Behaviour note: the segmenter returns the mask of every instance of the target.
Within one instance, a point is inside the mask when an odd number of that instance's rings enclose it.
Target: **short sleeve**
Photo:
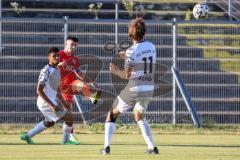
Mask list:
[[[48,71],[47,67],[46,67],[42,69],[39,75],[38,82],[40,84],[44,84],[45,85],[49,77],[49,69]]]
[[[125,63],[125,68],[128,67],[133,67],[134,61],[133,52],[135,51],[131,48],[130,48],[126,51],[125,58],[126,56]]]

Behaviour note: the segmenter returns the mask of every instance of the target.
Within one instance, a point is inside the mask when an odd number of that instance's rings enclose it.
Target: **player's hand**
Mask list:
[[[59,62],[57,66],[60,67],[62,67],[66,65],[66,62],[64,60],[63,62]]]
[[[109,64],[109,69],[112,74],[117,75],[120,70],[120,68],[114,64],[112,63]]]
[[[119,54],[118,54],[121,59],[125,59],[126,56],[125,55],[126,52],[124,51],[120,51]]]

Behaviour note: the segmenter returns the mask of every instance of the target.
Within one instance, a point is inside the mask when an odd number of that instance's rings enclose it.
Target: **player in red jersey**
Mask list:
[[[60,68],[61,80],[60,88],[64,99],[68,104],[68,106],[71,110],[73,99],[73,95],[75,95],[79,94],[91,100],[92,103],[96,104],[98,99],[101,95],[101,90],[97,89],[96,85],[92,82],[91,81],[85,82],[83,81],[86,79],[81,73],[79,69],[81,60],[76,56],[74,55],[74,51],[77,45],[78,41],[78,39],[74,37],[68,37],[66,40],[64,50],[60,50],[60,62],[58,66]],[[70,140],[74,142],[73,144],[79,143],[74,134],[73,129],[70,136]]]

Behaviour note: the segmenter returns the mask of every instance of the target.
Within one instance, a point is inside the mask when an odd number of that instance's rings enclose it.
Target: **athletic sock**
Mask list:
[[[62,134],[63,132],[62,139],[62,144],[69,140],[69,136],[71,132],[72,128],[72,127],[67,126],[64,122],[63,127]]]
[[[153,149],[155,146],[155,144],[154,144],[151,132],[150,127],[147,121],[143,120],[141,120],[137,122],[140,128],[144,139],[148,146],[148,149]]]
[[[83,89],[82,87],[82,91],[85,97],[92,97],[93,94],[90,88],[87,84],[84,84]]]
[[[112,136],[116,128],[115,123],[111,122],[107,122],[106,124],[105,122],[105,133],[104,144],[104,148],[111,145],[111,142]]]
[[[35,127],[31,129],[27,134],[30,138],[43,131],[48,128],[46,126],[45,128],[43,121],[41,122],[34,126]]]

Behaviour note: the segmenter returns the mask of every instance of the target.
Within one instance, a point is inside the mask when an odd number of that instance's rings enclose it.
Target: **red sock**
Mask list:
[[[89,96],[93,93],[92,92],[89,86],[85,84],[84,85],[83,89],[82,87],[82,92],[85,97],[91,97]]]
[[[90,97],[92,93],[92,91],[90,87],[85,83],[79,80],[76,80],[72,82],[73,89],[73,93],[76,94],[80,94],[84,96],[85,97]],[[76,86],[82,86],[81,89],[80,91],[79,88]]]

